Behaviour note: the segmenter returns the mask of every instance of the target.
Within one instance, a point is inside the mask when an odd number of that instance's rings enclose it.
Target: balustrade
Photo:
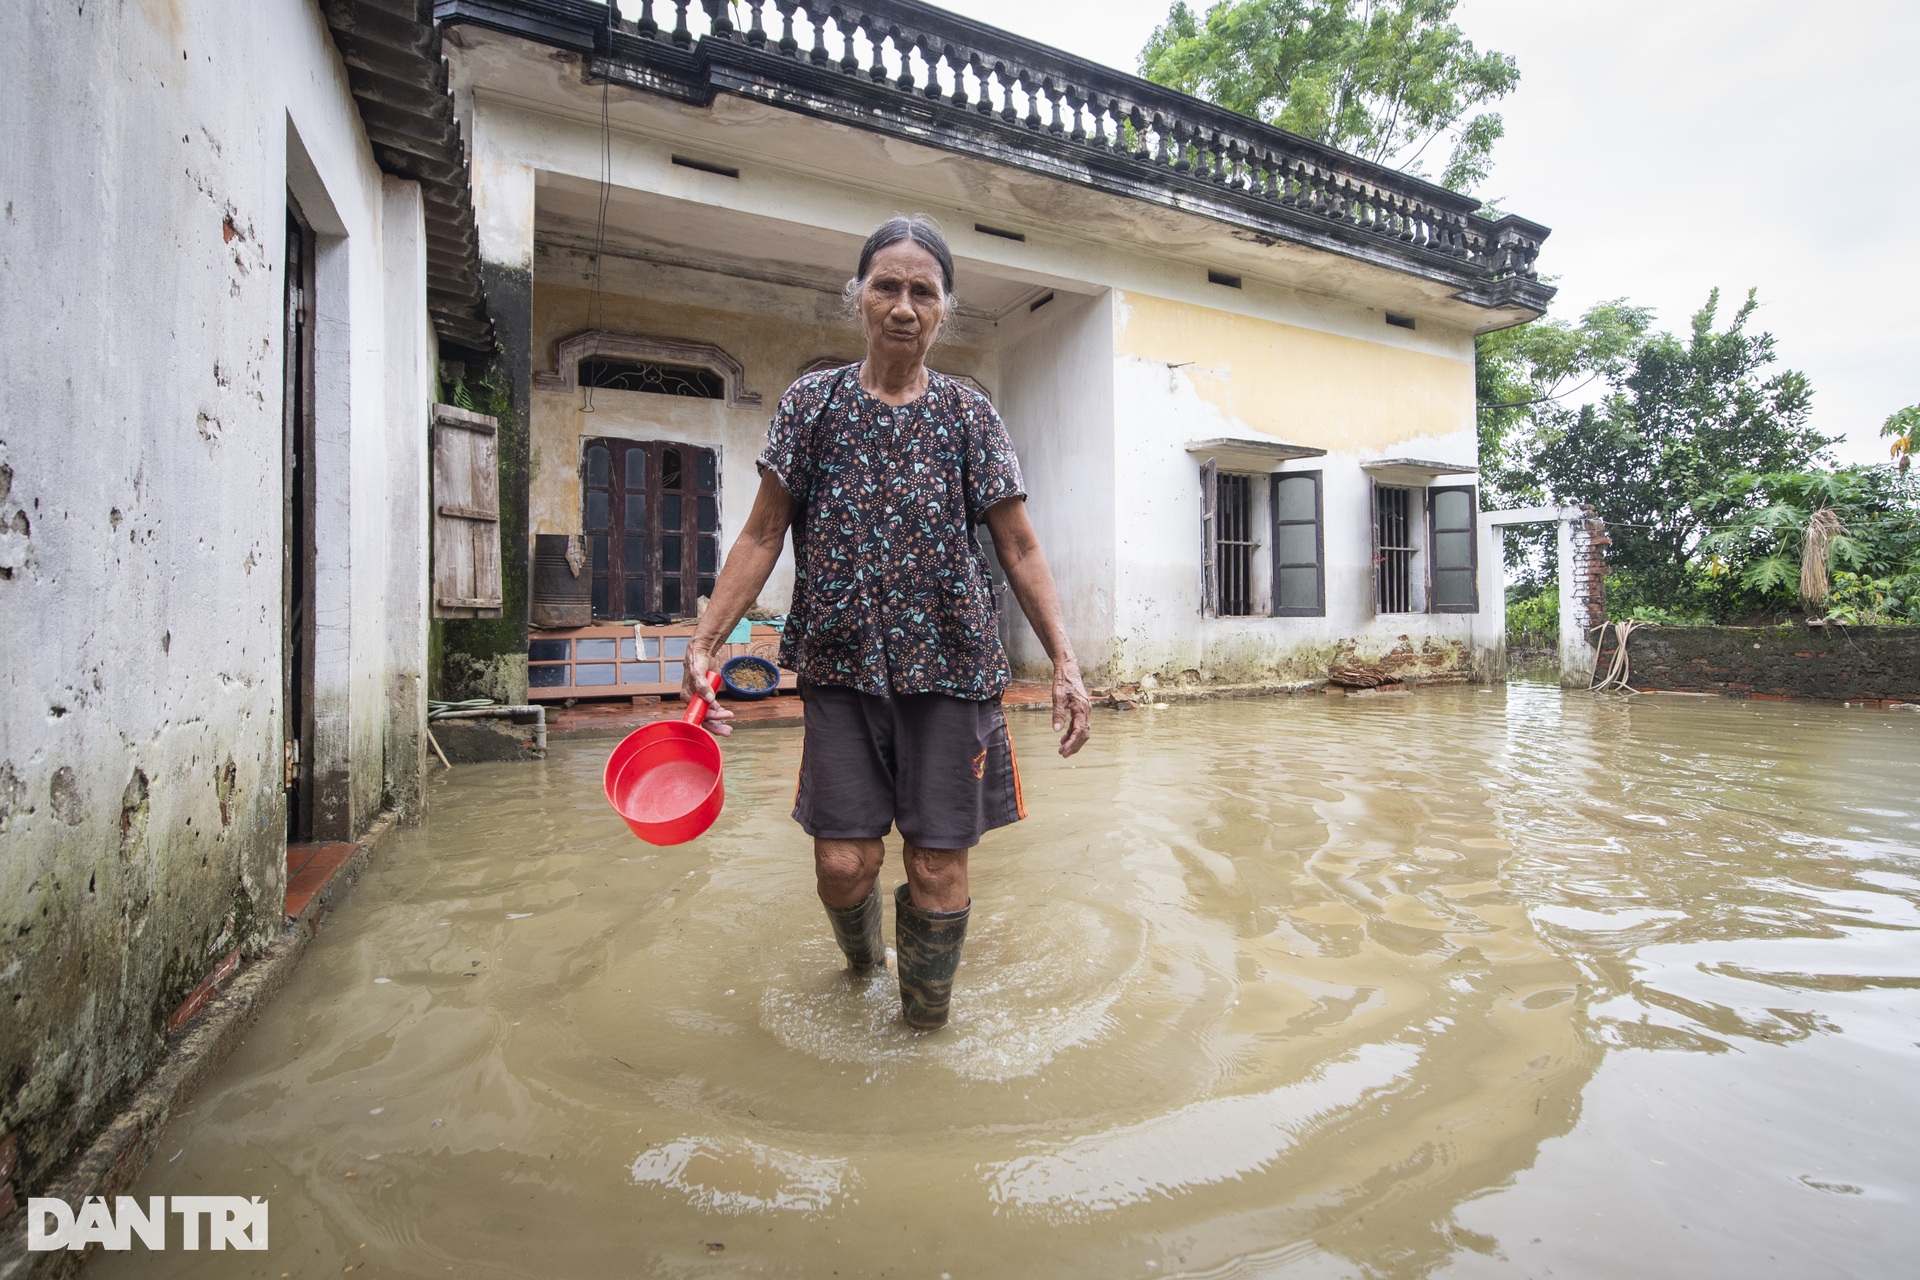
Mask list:
[[[734,43],[766,54],[891,89],[905,98],[965,111],[1096,154],[1126,158],[1164,175],[1207,184],[1416,248],[1462,260],[1496,278],[1533,275],[1540,237],[1536,231],[1475,216],[1472,201],[1183,95],[908,0],[883,0],[863,5],[795,0],[618,0],[609,5],[609,22],[619,34],[690,50],[708,41]]]

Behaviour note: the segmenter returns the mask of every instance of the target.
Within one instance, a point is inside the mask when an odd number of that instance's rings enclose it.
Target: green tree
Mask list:
[[[1618,358],[1601,371],[1607,394],[1577,408],[1553,405],[1533,419],[1524,442],[1509,447],[1520,455],[1515,475],[1559,503],[1591,503],[1610,526],[1609,560],[1616,574],[1609,588],[1622,605],[1695,608],[1700,585],[1688,568],[1703,535],[1742,508],[1728,485],[1740,473],[1783,473],[1810,470],[1833,441],[1810,428],[1811,389],[1803,374],[1776,368],[1775,339],[1748,327],[1759,303],[1753,290],[1725,328],[1716,328],[1720,299],[1717,288],[1693,318],[1685,338],[1662,332],[1633,341],[1629,358]]]
[[[1139,58],[1144,77],[1420,177],[1437,145],[1447,152],[1439,181],[1454,190],[1471,190],[1489,171],[1492,146],[1505,132],[1501,115],[1480,109],[1509,93],[1520,79],[1516,61],[1503,53],[1478,50],[1451,20],[1458,0],[1222,0],[1200,17],[1182,0],[1150,37]]]
[[[1476,343],[1477,414],[1483,497],[1485,507],[1537,504],[1547,498],[1532,462],[1534,429],[1597,381],[1620,377],[1630,365],[1650,326],[1653,311],[1616,299],[1594,305],[1575,323],[1549,318],[1482,335]]]
[[[1914,453],[1920,450],[1920,405],[1913,405],[1897,411],[1886,419],[1881,430],[1882,437],[1890,438],[1890,455],[1902,473],[1907,471]]]

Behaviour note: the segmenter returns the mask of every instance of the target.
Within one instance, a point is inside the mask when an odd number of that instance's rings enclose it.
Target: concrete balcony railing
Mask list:
[[[614,5],[578,0],[439,0],[435,11],[442,24],[469,23],[576,50],[592,60],[592,71],[613,81],[703,104],[724,91],[1235,223],[1268,234],[1453,284],[1463,300],[1483,306],[1543,309],[1554,291],[1538,281],[1534,263],[1549,229],[1517,216],[1482,218],[1475,199],[1160,86],[913,0],[883,0],[857,5],[801,0],[622,0]]]

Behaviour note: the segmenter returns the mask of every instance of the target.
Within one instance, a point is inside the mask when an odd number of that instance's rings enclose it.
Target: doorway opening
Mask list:
[[[283,601],[282,613],[283,721],[283,761],[288,843],[313,839],[313,748],[314,515],[313,436],[315,235],[290,193],[286,221],[283,351]]]

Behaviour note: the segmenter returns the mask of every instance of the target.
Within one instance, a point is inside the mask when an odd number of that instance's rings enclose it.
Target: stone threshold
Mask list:
[[[287,884],[285,912],[288,924],[310,924],[336,891],[336,882],[342,887],[356,878],[365,862],[366,842],[289,844],[287,852]]]
[[[169,1018],[169,1043],[164,1057],[78,1155],[34,1193],[63,1199],[77,1211],[88,1197],[123,1195],[150,1161],[168,1124],[185,1110],[193,1095],[242,1041],[262,1010],[285,984],[328,911],[398,827],[395,813],[383,813],[358,841],[289,846],[284,923],[271,943],[248,959],[238,948],[222,957]],[[0,1280],[53,1280],[72,1276],[95,1250],[28,1252],[24,1211],[8,1217],[0,1244]]]

